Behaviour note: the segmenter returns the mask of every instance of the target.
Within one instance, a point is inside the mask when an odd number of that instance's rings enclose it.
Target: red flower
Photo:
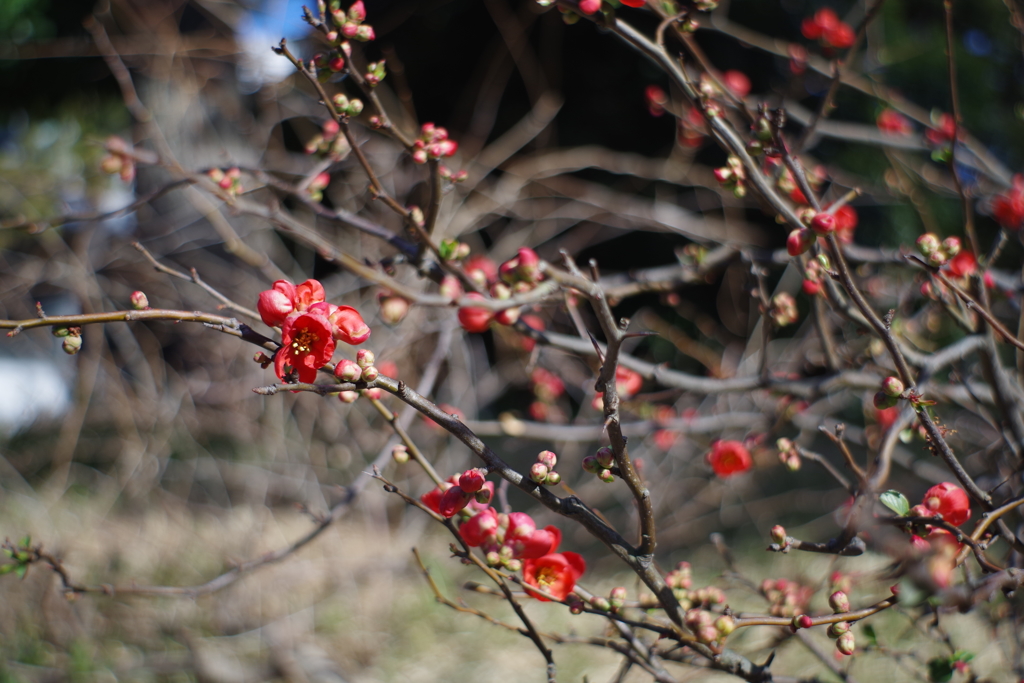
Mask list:
[[[676,442],[679,436],[679,433],[664,429],[659,429],[654,432],[653,437],[655,445],[661,450],[666,452],[670,451]]]
[[[854,232],[858,223],[858,216],[856,211],[852,206],[844,205],[834,212],[835,220],[835,229],[839,240],[844,243],[852,243]]]
[[[313,279],[309,279],[295,287],[295,292],[293,301],[296,311],[304,311],[314,304],[326,301],[325,290],[320,282]]]
[[[942,514],[944,520],[958,527],[970,518],[970,501],[967,493],[959,487],[949,482],[944,482],[932,487],[925,493],[922,504],[931,511]]]
[[[884,431],[888,431],[898,418],[900,410],[899,407],[891,407],[875,411],[875,418],[880,428]]]
[[[723,75],[722,82],[733,94],[742,99],[751,91],[751,82],[748,76],[742,72],[737,70],[728,70]]]
[[[947,267],[950,274],[958,278],[965,277],[974,273],[977,268],[977,262],[975,257],[970,251],[961,251],[948,262]]]
[[[347,306],[335,306],[331,304],[327,304],[329,308],[328,318],[332,326],[332,334],[333,338],[351,345],[358,345],[364,342],[370,337],[371,331],[355,308]]]
[[[297,373],[300,382],[309,383],[315,381],[317,369],[324,366],[330,361],[335,349],[335,342],[331,332],[331,325],[327,317],[327,304],[319,303],[313,305],[304,313],[290,317],[284,321],[282,329],[282,345],[275,355],[274,361],[276,374],[283,380],[289,372],[287,368]]]
[[[511,513],[510,518],[515,515],[521,515],[529,520],[529,524],[523,523],[517,524],[510,520],[509,530],[506,534],[504,544],[511,548],[513,558],[520,559],[534,559],[556,552],[562,538],[560,530],[553,526],[548,526],[543,529],[535,529],[533,520],[524,513]]]
[[[464,330],[471,333],[480,333],[484,332],[489,328],[493,318],[492,312],[485,308],[469,307],[463,307],[458,310],[458,318]],[[477,293],[469,293],[466,298],[477,300],[485,300],[485,297]]]
[[[846,49],[854,43],[855,33],[849,25],[841,21],[833,10],[824,8],[815,13],[813,17],[804,18],[801,27],[801,32],[807,39],[819,41],[823,47],[830,48]]]
[[[261,292],[258,299],[257,308],[264,323],[270,326],[280,326],[290,313],[294,311],[295,285],[285,280],[278,280],[273,284],[272,289]]]
[[[910,123],[903,115],[892,109],[887,108],[880,113],[876,120],[877,127],[883,132],[891,134],[906,135],[910,134],[912,131]]]
[[[646,0],[620,0],[623,5],[630,7],[637,8],[642,7],[646,4]]]
[[[724,478],[744,472],[751,468],[753,463],[752,458],[747,448],[740,441],[717,441],[712,445],[712,449],[707,456],[708,463],[717,476]]]
[[[638,393],[642,386],[643,382],[642,376],[638,373],[621,365],[617,365],[615,374],[616,382],[616,388],[621,398],[628,398]]]
[[[565,599],[573,590],[576,582],[586,570],[586,564],[582,557],[574,552],[548,554],[536,559],[526,559],[523,563],[523,578],[528,585],[541,589],[560,601]],[[528,594],[541,601],[549,601],[549,599],[535,593],[531,593],[530,589],[526,588]]]
[[[996,197],[993,201],[992,212],[993,218],[1004,228],[1011,230],[1018,230],[1024,220],[1024,176],[1015,175],[1013,179],[1013,187],[1005,193]]]

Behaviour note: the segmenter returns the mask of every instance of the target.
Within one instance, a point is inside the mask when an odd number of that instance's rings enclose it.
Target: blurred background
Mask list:
[[[258,397],[250,390],[276,380],[252,360],[253,347],[193,324],[139,323],[86,326],[82,352],[72,357],[42,328],[0,342],[0,536],[42,543],[81,585],[179,588],[161,595],[63,595],[59,578],[40,564],[23,579],[0,577],[0,681],[344,681],[539,680],[543,662],[526,639],[436,604],[408,549],[418,546],[445,592],[509,619],[502,602],[459,589],[471,573],[446,557],[447,538],[365,476],[375,460],[411,496],[431,489],[427,476],[390,462],[391,432],[365,399],[350,405],[309,394]],[[190,185],[163,192],[172,177],[164,167],[140,165],[131,183],[99,171],[104,142],[112,134],[151,150],[150,129],[133,118],[85,20],[102,26],[178,163],[193,172],[240,166],[245,196],[260,205],[276,203],[358,260],[390,268],[409,286],[436,291],[383,240],[315,216],[308,206],[247,171],[257,168],[293,184],[321,169],[331,173],[323,204],[358,214],[402,236],[400,220],[368,196],[366,178],[349,153],[324,161],[303,151],[327,119],[314,93],[271,48],[283,37],[306,59],[322,48],[292,0],[6,0],[0,14],[0,318],[34,318],[36,302],[50,315],[128,309],[131,291],[143,290],[153,307],[217,312],[218,302],[195,283],[159,272],[132,243],[138,241],[159,263],[202,280],[246,308],[276,279],[321,279],[332,302],[356,306],[374,331],[367,347],[435,401],[455,407],[504,459],[525,470],[542,448],[558,452],[567,485],[629,536],[634,522],[628,490],[579,476],[579,460],[601,444],[592,359],[528,343],[508,327],[466,336],[451,309],[412,308],[400,323],[381,319],[378,288],[340,269],[301,240]],[[756,370],[760,314],[750,296],[750,257],[772,264],[768,288],[784,287],[784,233],[754,199],[732,197],[710,174],[726,157],[713,143],[680,144],[673,116],[651,116],[644,90],[657,84],[679,103],[664,74],[589,21],[567,26],[559,12],[526,0],[364,1],[378,39],[364,46],[365,61],[387,60],[388,76],[378,92],[398,127],[412,134],[424,121],[446,126],[461,147],[451,166],[468,169],[471,181],[447,195],[441,230],[500,263],[525,244],[552,261],[564,249],[581,263],[595,258],[609,287],[650,268],[683,266],[688,274],[665,291],[634,292],[615,301],[617,313],[660,335],[631,341],[629,353],[697,376],[728,377]],[[630,445],[653,489],[660,523],[659,565],[691,561],[698,585],[713,582],[728,567],[707,539],[720,532],[753,581],[786,575],[819,586],[833,569],[861,576],[862,601],[887,589],[873,582],[887,558],[764,557],[767,529],[780,522],[804,538],[828,539],[847,493],[809,463],[794,474],[781,467],[772,445],[778,436],[806,435],[806,445],[834,454],[814,428],[842,420],[858,458],[878,439],[870,386],[846,386],[826,396],[698,395],[649,383],[625,407],[634,428]],[[865,84],[892,89],[917,107],[914,142],[903,149],[877,144],[878,99],[861,89],[840,88],[834,117],[864,136],[816,135],[807,149],[840,188],[861,187],[855,244],[876,254],[910,243],[925,229],[952,235],[961,223],[960,199],[920,138],[932,114],[949,110],[942,8],[933,1],[889,0],[868,32],[867,47],[856,65]],[[1016,1],[956,3],[956,41],[964,125],[1009,176],[1024,154],[1024,71]],[[752,98],[810,113],[828,88],[827,70],[793,73],[785,46],[802,43],[800,21],[824,5],[802,0],[729,0],[705,21],[696,39],[718,69],[746,73]],[[907,299],[921,284],[911,274],[867,259],[859,271],[880,306],[907,312],[906,334],[927,353],[964,336],[948,318]],[[385,137],[358,120],[355,135],[390,192],[405,204],[425,204],[426,174]],[[946,623],[959,646],[979,654],[974,671],[1008,681],[1015,666],[992,635],[966,615]],[[803,374],[822,370],[810,323],[784,329],[769,347],[774,370]],[[910,437],[898,449],[893,484],[913,499],[949,475]],[[564,680],[615,680],[621,667],[613,652],[582,643],[558,649]],[[595,594],[632,579],[582,530],[563,525],[565,548],[583,553],[591,564],[585,583]],[[753,449],[757,473],[722,481],[711,476],[702,456],[714,438],[745,439]],[[410,433],[444,477],[472,465],[467,449],[411,414]],[[959,447],[975,452],[998,439],[998,430],[975,411],[954,405],[945,416]],[[561,302],[531,311],[552,331],[598,330],[588,309]],[[248,574],[230,575],[233,566],[290,545],[316,527],[325,514],[337,520],[300,551]],[[528,605],[547,630],[600,635],[604,622],[573,619],[563,607]],[[919,671],[929,644],[893,675],[890,652],[864,656],[857,674],[894,681]],[[904,615],[889,614],[874,622],[896,650],[913,652],[918,634]],[[885,355],[849,331],[847,348],[852,364],[885,373]],[[800,677],[824,670],[810,651],[793,647],[776,671]],[[999,283],[1013,283],[1022,247],[1013,239],[994,266]],[[981,200],[1006,186],[964,165],[965,182]],[[741,644],[760,661],[776,646],[774,634],[754,631]],[[537,367],[557,375],[565,386],[553,399],[538,395]],[[831,3],[852,25],[864,15],[865,4]],[[998,313],[1017,315],[1020,299],[1002,296],[992,304]],[[647,32],[658,23],[649,13],[623,13]],[[729,603],[765,611],[754,590]],[[998,227],[983,214],[977,227],[987,245]],[[981,376],[971,360],[956,367],[959,379]],[[722,242],[729,252],[701,267],[700,259]],[[94,220],[138,201],[137,209]],[[559,521],[533,509],[540,525]],[[513,489],[512,508],[529,507]],[[676,420],[660,431],[652,417]],[[354,95],[350,82],[328,84]]]

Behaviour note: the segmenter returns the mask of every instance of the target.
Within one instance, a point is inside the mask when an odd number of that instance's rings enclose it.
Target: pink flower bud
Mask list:
[[[774,525],[770,531],[770,537],[776,544],[785,545],[787,537],[786,530],[782,525]]]
[[[131,294],[130,299],[132,306],[135,310],[144,310],[149,308],[149,304],[148,299],[145,293],[141,291],[135,291]]]
[[[836,639],[845,633],[849,632],[850,628],[850,623],[843,621],[830,624],[826,632],[827,636],[832,639]]]
[[[399,464],[406,464],[410,458],[407,447],[403,444],[396,444],[392,450],[392,456],[395,462]]]
[[[592,455],[589,455],[584,457],[581,464],[584,471],[593,474],[598,474],[602,468],[596,457]]]
[[[798,256],[808,251],[814,243],[815,239],[815,235],[811,230],[804,228],[792,230],[787,239],[787,253],[791,256]]]
[[[439,505],[439,511],[442,516],[447,518],[451,517],[463,509],[469,503],[472,498],[470,494],[466,492],[459,486],[451,486],[442,496]]]
[[[592,14],[600,10],[601,6],[601,0],[581,0],[579,4],[579,9],[581,13],[588,15]]]
[[[925,256],[929,256],[939,250],[941,245],[937,237],[931,233],[925,233],[919,237],[916,241],[917,246],[920,252]]]
[[[76,355],[81,349],[83,341],[80,335],[69,335],[63,338],[62,345],[62,350],[68,355]]]
[[[519,306],[498,311],[493,317],[494,321],[502,325],[510,326],[515,324],[520,315],[521,309]]]
[[[366,19],[366,11],[362,0],[356,0],[356,2],[351,5],[348,11],[348,16],[351,20],[360,22]]]
[[[402,321],[407,314],[410,308],[409,301],[399,296],[384,296],[379,299],[381,319],[387,324],[394,325]]]
[[[475,502],[481,505],[487,505],[490,503],[493,493],[492,488],[484,487],[479,490],[474,494]]]
[[[797,629],[804,628],[811,628],[813,625],[813,620],[810,616],[806,615],[798,615],[793,618],[792,623],[793,627]]]
[[[899,378],[892,376],[884,378],[882,385],[882,391],[890,397],[898,397],[904,392],[904,386],[902,382]]]
[[[465,471],[460,477],[459,485],[463,490],[469,493],[476,493],[483,487],[485,480],[485,473],[476,467]]]
[[[855,651],[855,638],[853,632],[851,631],[841,635],[837,641],[837,650],[844,655],[852,655]]]
[[[375,364],[375,355],[370,349],[361,349],[357,352],[356,363],[361,369],[365,369]]]
[[[361,376],[362,380],[366,382],[371,382],[375,380],[379,377],[379,371],[376,367],[371,365],[363,369]]]
[[[335,376],[345,382],[355,382],[361,378],[363,369],[354,362],[346,359],[342,359],[336,364],[334,372]]]
[[[606,469],[611,467],[614,463],[614,451],[608,447],[602,447],[594,454],[601,467]]]
[[[557,457],[555,453],[548,450],[540,452],[537,457],[537,461],[545,465],[549,470],[553,470],[555,468],[557,461]]]
[[[827,213],[817,213],[811,221],[811,229],[818,234],[825,235],[835,230],[836,224],[836,220],[834,215]]]
[[[547,477],[543,483],[553,486],[560,484],[561,480],[561,475],[557,472],[551,472],[548,473]]]
[[[624,604],[627,597],[627,588],[619,586],[612,589],[609,596],[609,600],[610,606],[614,609],[621,608]]]
[[[339,72],[345,67],[345,61],[340,55],[336,55],[328,61],[328,68],[333,72]]]
[[[440,284],[439,293],[443,296],[450,299],[455,299],[461,296],[463,290],[460,281],[453,275],[445,275]]]
[[[942,243],[942,250],[945,251],[948,256],[952,257],[957,255],[961,250],[961,241],[958,237],[953,236],[945,238]]]
[[[829,604],[835,613],[850,612],[850,604],[849,599],[845,592],[841,591],[836,591],[829,596]]]
[[[458,310],[458,318],[464,330],[471,333],[480,333],[486,331],[494,318],[490,311],[484,308],[472,307],[463,307]],[[485,300],[482,295],[475,293],[469,293],[466,298],[480,300]]]
[[[354,391],[343,391],[338,394],[338,399],[344,403],[354,403],[359,397],[359,393]]]
[[[357,29],[354,35],[354,38],[363,42],[373,41],[375,38],[375,33],[373,27],[367,24],[362,24]]]
[[[543,483],[547,478],[549,470],[543,463],[537,462],[531,466],[529,475],[531,480],[537,483]]]
[[[605,483],[613,483],[615,480],[614,474],[608,469],[604,469],[599,472],[598,476],[601,481]]]
[[[341,31],[343,35],[350,38],[355,36],[358,31],[360,26],[358,23],[351,21],[346,21],[341,27]]]

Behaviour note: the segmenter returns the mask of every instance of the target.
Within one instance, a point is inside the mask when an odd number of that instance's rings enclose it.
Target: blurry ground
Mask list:
[[[35,566],[22,582],[10,575],[0,580],[0,681],[197,681],[215,683],[272,680],[307,683],[391,681],[540,681],[544,662],[527,639],[436,603],[408,550],[417,545],[443,591],[512,624],[515,616],[496,599],[459,589],[467,579],[482,579],[446,557],[447,539],[413,519],[401,530],[382,523],[385,493],[372,486],[358,506],[311,545],[281,563],[265,567],[220,592],[197,599],[86,595],[70,602],[63,597],[56,574]],[[156,501],[138,515],[112,511],[104,496],[66,496],[52,505],[34,495],[8,495],[0,506],[0,533],[28,531],[64,560],[72,578],[87,583],[190,585],[201,583],[227,569],[223,558],[243,560],[286,545],[310,529],[310,519],[297,510],[238,507],[230,510],[189,510],[168,499]],[[869,620],[890,657],[860,652],[843,663],[859,681],[913,680],[934,648],[905,616],[890,612]],[[994,681],[1009,680],[997,633],[988,633],[973,616],[943,615],[941,624],[958,648],[976,653],[972,671]],[[620,667],[618,655],[591,645],[555,645],[560,681],[614,681]],[[741,570],[762,563],[767,576],[828,577],[829,559],[805,556],[766,556],[751,546],[739,552]],[[598,616],[572,617],[565,607],[524,601],[541,630],[598,637],[608,628]],[[780,648],[775,675],[831,675],[804,647],[792,640]],[[733,644],[757,661],[763,661],[777,629],[756,629]],[[719,557],[707,547],[690,556],[696,567],[695,586],[703,585],[723,568]],[[605,565],[583,582],[592,591],[605,592],[627,575],[609,576],[615,565]],[[740,587],[729,591],[732,606],[763,611],[763,601]],[[681,676],[711,680],[731,678],[670,665]],[[859,586],[854,591],[855,604],[865,604],[875,597]],[[813,638],[830,658],[835,650],[820,632]],[[650,680],[638,670],[624,680]],[[858,648],[868,644],[858,625]],[[886,588],[870,583],[880,598]],[[859,561],[858,570],[867,571],[869,562]]]

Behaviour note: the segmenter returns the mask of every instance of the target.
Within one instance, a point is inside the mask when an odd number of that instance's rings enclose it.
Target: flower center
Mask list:
[[[557,582],[558,578],[557,572],[555,572],[552,568],[546,567],[539,570],[537,577],[537,582],[539,587],[545,590],[550,586]]]
[[[307,355],[311,353],[313,347],[319,340],[319,336],[306,327],[298,331],[291,344],[294,354],[299,355]]]

